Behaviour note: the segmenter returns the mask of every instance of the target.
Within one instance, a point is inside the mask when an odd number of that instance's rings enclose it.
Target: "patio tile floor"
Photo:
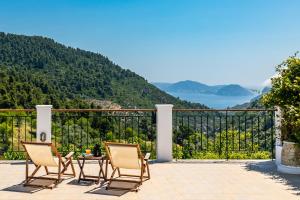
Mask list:
[[[103,186],[92,184],[78,184],[77,181],[79,169],[77,163],[75,166],[77,173],[77,178],[66,179],[55,188],[51,190],[47,189],[37,190],[36,188],[24,187],[20,184],[24,179],[25,173],[25,167],[24,162],[6,161],[0,161],[0,199],[10,200],[15,199],[38,199],[45,200],[49,199],[53,200],[68,199],[82,199],[86,200],[93,199],[127,199],[133,200],[137,199],[162,200],[166,199],[175,200],[202,200],[213,200],[217,199],[222,200],[279,200],[300,199],[299,195],[300,189],[300,175],[287,175],[276,173],[274,162],[270,161],[209,161],[189,160],[169,163],[154,163],[150,165],[151,175],[151,179],[143,183],[138,192],[131,192],[115,190],[105,191],[105,183]],[[86,165],[88,173],[98,173],[98,163],[91,163]]]

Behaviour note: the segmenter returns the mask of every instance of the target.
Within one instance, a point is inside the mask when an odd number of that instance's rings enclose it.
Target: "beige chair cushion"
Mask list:
[[[51,146],[47,145],[31,144],[24,144],[27,152],[30,158],[33,162],[34,164],[44,166],[54,167],[58,167],[58,162],[55,161],[55,160],[52,154]],[[56,160],[58,161],[58,159]]]
[[[137,147],[133,146],[125,146],[113,145],[109,145],[108,147],[110,152],[113,165],[116,167],[127,169],[140,169],[141,167],[141,165],[140,160],[138,155],[138,151]]]

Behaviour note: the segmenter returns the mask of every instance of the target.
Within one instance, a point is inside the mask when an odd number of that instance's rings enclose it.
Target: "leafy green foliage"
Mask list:
[[[294,56],[289,58],[277,67],[278,76],[272,79],[272,87],[269,93],[263,96],[263,101],[265,105],[272,106],[278,106],[283,109],[283,125],[282,129],[283,133],[282,136],[282,140],[287,140],[295,142],[300,143],[300,59]]]
[[[162,103],[173,103],[176,107],[197,108],[204,107],[199,104],[194,104],[175,98],[160,90],[135,73],[124,69],[110,61],[109,59],[99,54],[86,51],[65,46],[47,38],[34,36],[33,37],[1,33],[0,34],[0,108],[15,108],[19,107],[28,108],[33,108],[38,104],[51,104],[56,108],[87,108],[92,106],[86,101],[91,99],[104,100],[108,100],[118,104],[126,108],[152,108],[155,104]]]
[[[265,150],[261,150],[261,146],[256,142],[252,142],[252,135],[248,132],[239,134],[238,131],[225,131],[216,134],[214,138],[207,138],[205,134],[203,134],[196,132],[192,133],[186,137],[179,144],[173,143],[173,156],[178,159],[235,159],[268,159],[271,157],[271,153]],[[258,141],[257,135],[253,140]]]
[[[3,153],[5,159],[8,160],[22,160],[26,159],[26,157],[24,153],[23,152],[19,152],[7,151],[8,152],[4,152],[4,155]]]

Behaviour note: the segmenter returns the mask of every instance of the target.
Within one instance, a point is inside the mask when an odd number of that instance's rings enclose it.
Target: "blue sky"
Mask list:
[[[171,82],[189,79],[211,84],[237,83],[248,86],[261,85],[266,79],[274,74],[274,66],[300,49],[300,28],[299,24],[300,14],[300,1],[294,0],[218,0],[196,1],[159,0],[131,1],[123,0],[117,1],[109,0],[72,0],[68,1],[62,0],[0,0],[0,31],[30,35],[40,35],[50,37],[66,45],[100,53],[106,56],[124,68],[128,68],[145,77],[148,81]]]

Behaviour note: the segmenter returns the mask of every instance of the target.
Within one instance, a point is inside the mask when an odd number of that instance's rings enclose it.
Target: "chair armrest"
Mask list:
[[[74,154],[74,152],[72,152],[68,153],[65,157],[66,159],[70,159]]]
[[[146,153],[145,157],[144,158],[145,161],[149,160],[151,155],[150,153]]]

